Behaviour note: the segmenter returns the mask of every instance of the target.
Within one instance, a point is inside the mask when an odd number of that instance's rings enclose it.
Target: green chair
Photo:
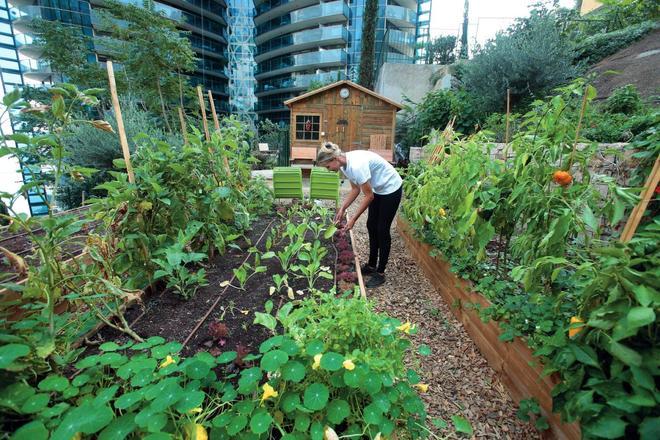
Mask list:
[[[329,171],[327,169],[320,167],[314,167],[311,172],[310,181],[310,199],[319,199],[334,200],[338,205],[339,201],[340,180],[338,173]]]
[[[275,167],[273,171],[273,176],[274,198],[296,198],[303,199],[302,172],[300,168],[294,167]]]

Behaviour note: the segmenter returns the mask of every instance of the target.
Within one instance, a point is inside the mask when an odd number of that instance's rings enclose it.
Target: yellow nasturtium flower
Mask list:
[[[420,392],[425,393],[428,391],[429,386],[428,384],[419,383],[414,385],[414,387],[418,389]]]
[[[446,217],[446,211],[442,208],[440,208],[438,212],[441,217]]]
[[[164,361],[161,363],[159,368],[163,368],[176,363],[176,360],[174,359],[169,355],[167,355]]]
[[[415,327],[408,321],[403,324],[395,328],[407,334],[410,334],[410,331]]]
[[[342,364],[345,369],[350,371],[354,369],[355,367],[355,365],[352,360],[348,359],[346,359]]]
[[[200,407],[196,407],[188,411],[187,413],[191,415],[200,413],[204,410]]]
[[[200,424],[195,424],[191,423],[185,426],[185,440],[208,440],[208,435],[206,430],[204,426]]]
[[[278,392],[268,383],[266,383],[262,386],[263,394],[261,398],[262,405],[264,401],[272,397],[278,397]]]
[[[313,370],[318,370],[316,369],[320,368],[320,363],[322,356],[322,354],[318,354],[314,356],[314,361],[312,367]]]

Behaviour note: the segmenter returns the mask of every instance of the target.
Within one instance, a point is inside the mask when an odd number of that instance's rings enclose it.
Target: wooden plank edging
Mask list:
[[[430,256],[431,246],[416,239],[410,226],[402,216],[397,217],[397,228],[413,258],[423,270],[426,277],[447,304],[454,315],[463,325],[471,338],[505,385],[510,395],[516,402],[533,397],[538,401],[543,415],[547,418],[550,429],[543,433],[544,437],[565,440],[576,440],[581,438],[580,426],[576,423],[567,424],[562,422],[559,414],[552,412],[552,388],[559,382],[556,376],[551,377],[543,376],[541,361],[532,352],[523,339],[515,338],[511,343],[498,340],[501,333],[498,323],[491,321],[484,323],[472,304],[477,303],[485,307],[490,305],[489,301],[481,295],[471,290],[469,283],[459,278],[451,272],[449,263],[439,257]]]
[[[363,276],[361,272],[361,268],[359,258],[356,251],[355,239],[354,238],[353,231],[349,229],[349,236],[351,241],[351,245],[354,255],[355,273],[356,271],[359,286],[362,298],[366,300],[366,288],[364,282]]]

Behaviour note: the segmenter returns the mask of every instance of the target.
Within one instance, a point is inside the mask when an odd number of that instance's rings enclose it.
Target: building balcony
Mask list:
[[[415,34],[402,31],[394,29],[387,30],[386,38],[388,46],[398,52],[406,56],[411,57],[414,55],[415,46],[416,42]]]
[[[305,8],[306,7],[319,4],[318,0],[271,0],[256,7],[256,16],[254,20],[256,26],[258,26],[272,19],[297,9]]]
[[[271,58],[285,54],[304,51],[315,47],[345,45],[348,43],[348,31],[345,26],[341,25],[332,26],[310,29],[282,36],[268,41],[258,46],[255,61],[259,63]]]
[[[339,71],[326,72],[318,74],[306,74],[294,75],[283,78],[260,81],[256,90],[256,95],[260,97],[280,93],[285,93],[298,92],[306,89],[314,83],[328,83],[346,79],[346,75],[344,71]]]
[[[42,82],[47,80],[51,77],[53,73],[50,66],[47,62],[40,60],[21,60],[20,62],[21,72],[23,76],[29,79]]]
[[[15,37],[16,45],[19,52],[23,55],[33,59],[37,59],[41,57],[43,53],[43,46],[34,43],[34,39],[32,36],[25,34],[16,34]]]
[[[343,49],[333,49],[331,50],[324,50],[292,55],[283,56],[258,64],[255,78],[259,80],[288,73],[305,70],[329,68],[343,66],[347,64],[348,57],[347,52]]]
[[[399,28],[408,28],[416,26],[417,18],[417,11],[405,7],[394,5],[386,5],[385,18],[394,25]]]
[[[416,0],[390,0],[391,2],[406,8],[413,10],[417,10],[418,5],[418,1]]]
[[[326,25],[346,22],[350,14],[348,5],[343,1],[337,1],[319,4],[305,8],[296,10],[277,19],[272,20],[261,25],[256,28],[257,35],[255,39],[256,44],[259,45],[267,41],[276,37],[305,29],[311,27],[317,27],[320,25]]]

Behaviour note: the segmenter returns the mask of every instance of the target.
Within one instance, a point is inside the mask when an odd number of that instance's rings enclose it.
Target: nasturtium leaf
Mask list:
[[[47,440],[49,435],[48,431],[44,425],[42,421],[33,421],[21,426],[19,429],[18,428],[11,438],[14,440]]]
[[[279,335],[271,337],[262,343],[260,344],[259,351],[261,353],[265,353],[269,351],[273,348],[278,347],[280,346],[283,338],[283,336]]]
[[[280,349],[285,352],[290,356],[293,356],[299,353],[300,351],[299,347],[293,339],[287,336],[283,337]]]
[[[7,368],[13,362],[17,359],[27,355],[31,352],[29,346],[22,344],[16,344],[12,343],[0,347],[0,368]]]
[[[164,359],[167,355],[171,355],[179,352],[182,348],[182,344],[178,342],[174,341],[166,344],[157,346],[151,349],[151,353],[153,358],[159,359]]]
[[[195,380],[202,379],[206,377],[210,371],[210,366],[206,363],[202,361],[196,360],[189,364],[186,368],[186,375],[190,378]]]
[[[61,392],[65,390],[69,385],[69,381],[64,377],[60,375],[50,375],[44,379],[38,384],[38,388],[43,391],[56,391]]]
[[[387,395],[386,394],[381,392],[373,396],[372,399],[373,403],[377,405],[383,412],[383,413],[387,413],[391,407],[391,403]]]
[[[379,430],[383,436],[389,436],[394,430],[395,426],[393,421],[383,416],[383,420],[379,426]]]
[[[168,433],[159,432],[155,432],[147,435],[140,440],[171,440],[172,436]]]
[[[13,409],[18,412],[23,403],[36,393],[34,388],[22,382],[16,382],[4,388],[0,389],[0,407],[5,407]]]
[[[40,393],[30,396],[24,403],[21,408],[21,412],[29,414],[37,413],[41,411],[46,408],[50,400],[50,395],[46,393]]]
[[[284,394],[281,401],[281,407],[284,412],[289,413],[294,412],[299,404],[300,406],[300,398],[298,394],[289,392]]]
[[[290,361],[285,364],[281,367],[282,379],[297,383],[303,380],[306,374],[305,368],[303,364],[297,361]]]
[[[344,361],[344,357],[338,353],[332,352],[326,352],[322,357],[320,363],[321,368],[325,370],[332,371],[337,371],[344,367],[341,365]]]
[[[448,425],[446,421],[441,418],[438,417],[436,418],[431,419],[431,423],[437,428],[440,429],[444,429],[448,427]]]
[[[314,421],[311,426],[310,431],[310,435],[312,440],[322,440],[324,436],[324,432],[323,425],[318,421]]]
[[[311,356],[322,353],[324,348],[324,345],[322,341],[318,340],[313,340],[307,344],[306,349],[307,354]]]
[[[138,391],[132,391],[124,394],[115,400],[114,404],[115,408],[122,410],[126,409],[130,407],[136,403],[142,400],[144,393],[140,390]]]
[[[100,345],[99,348],[102,351],[107,352],[111,352],[116,351],[120,349],[120,345],[112,341],[108,342],[106,342]]]
[[[366,423],[374,425],[378,425],[382,422],[383,418],[383,414],[381,409],[376,404],[372,403],[363,408],[362,412],[363,418]]]
[[[298,412],[294,420],[294,430],[302,432],[306,432],[309,428],[311,421],[310,416],[307,414],[302,412]]]
[[[127,413],[113,420],[100,434],[98,440],[123,440],[137,428],[137,426],[134,420],[135,414],[131,413]]]
[[[428,356],[432,354],[432,352],[429,346],[425,344],[423,344],[418,347],[418,353],[423,356]]]
[[[228,387],[224,392],[221,399],[224,402],[229,402],[235,400],[238,395],[238,393],[234,387]]]
[[[164,413],[159,413],[152,415],[147,424],[147,430],[150,432],[160,432],[166,425],[168,420],[168,416]]]
[[[75,367],[80,370],[84,369],[89,368],[98,364],[100,355],[93,355],[86,357],[77,362],[76,361]]]
[[[257,367],[253,367],[242,371],[239,381],[239,386],[242,387],[254,384],[262,380],[263,374],[261,369]]]
[[[473,429],[469,421],[461,416],[457,415],[453,415],[451,418],[455,428],[457,432],[463,433],[471,436],[473,433]]]
[[[237,353],[233,351],[229,351],[223,353],[216,358],[217,362],[220,364],[225,364],[231,362],[235,360],[237,356]]]
[[[244,415],[240,414],[233,417],[229,423],[226,428],[229,435],[233,436],[243,430],[247,426],[248,418]]]
[[[230,422],[233,416],[232,412],[226,411],[215,417],[211,422],[214,427],[223,427],[227,426]]]
[[[132,350],[141,350],[146,349],[165,343],[165,339],[159,336],[154,336],[149,338],[145,341],[141,343],[136,344],[131,347]]]
[[[71,385],[75,387],[79,387],[83,386],[89,382],[90,378],[91,377],[87,374],[82,373],[78,375],[72,379],[71,384]]]
[[[353,388],[359,388],[362,384],[364,380],[365,375],[363,369],[359,367],[354,368],[356,369],[350,370],[346,370],[344,373],[344,381],[347,386]]]
[[[175,407],[176,410],[181,413],[184,414],[193,409],[201,406],[204,400],[205,394],[203,391],[197,390],[192,391],[186,391],[181,399],[177,403]]]
[[[407,376],[408,380],[411,384],[415,384],[420,382],[421,380],[420,376],[413,370],[412,369],[408,369],[407,372]]]
[[[328,389],[325,385],[318,383],[313,383],[305,390],[303,399],[303,403],[305,407],[311,410],[317,411],[323,409],[326,405],[328,401],[329,393]]]
[[[289,360],[288,354],[281,350],[273,350],[264,354],[260,364],[262,369],[268,372],[274,372],[276,371]]]
[[[366,375],[362,383],[362,388],[368,392],[369,394],[373,395],[379,392],[382,388],[382,384],[381,380],[380,375],[376,374],[370,374]]]
[[[137,371],[134,376],[131,380],[131,386],[138,388],[143,387],[151,383],[155,378],[153,374],[153,370],[149,369],[142,369],[144,370]]]
[[[255,434],[259,435],[264,433],[269,430],[271,423],[272,425],[273,420],[269,413],[264,409],[258,409],[253,415],[250,421],[250,430]]]
[[[41,418],[46,419],[57,417],[64,413],[68,408],[69,410],[70,405],[64,402],[61,402],[41,412],[40,415]]]
[[[181,399],[184,395],[184,390],[176,383],[171,383],[163,389],[161,393],[152,401],[151,407],[156,411],[163,411],[173,405]]]
[[[119,353],[115,352],[109,352],[105,353],[99,357],[99,363],[102,365],[106,365],[114,367],[118,367],[124,364],[128,361],[127,357]]]
[[[344,419],[350,415],[350,407],[346,401],[341,399],[335,399],[329,403],[326,412],[329,421],[337,425],[341,423]]]

